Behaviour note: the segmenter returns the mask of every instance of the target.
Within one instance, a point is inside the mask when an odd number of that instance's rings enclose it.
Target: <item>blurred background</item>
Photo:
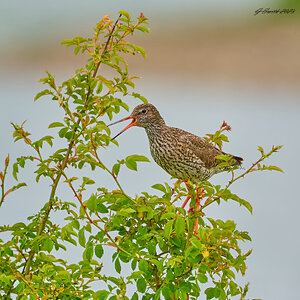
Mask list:
[[[48,69],[59,81],[69,78],[77,67],[85,63],[86,57],[73,54],[72,49],[60,45],[61,39],[90,35],[92,27],[107,13],[115,20],[118,10],[127,10],[133,18],[142,12],[149,18],[151,35],[138,34],[132,41],[146,48],[147,60],[137,56],[129,57],[129,72],[142,77],[136,83],[137,90],[159,109],[167,124],[187,130],[201,136],[216,131],[224,119],[232,126],[229,144],[225,145],[224,151],[244,157],[246,168],[258,158],[257,145],[269,150],[273,144],[283,144],[284,148],[265,163],[281,166],[285,173],[268,172],[249,176],[231,189],[251,203],[254,209],[253,216],[236,204],[226,203],[212,207],[207,211],[207,215],[218,218],[236,220],[239,230],[248,230],[254,242],[245,245],[245,249],[253,248],[253,254],[249,257],[247,274],[240,282],[250,282],[249,298],[276,299],[299,299],[297,288],[300,282],[299,241],[299,196],[296,191],[299,180],[298,150],[300,146],[298,135],[300,120],[300,10],[299,1],[232,0],[226,1],[171,0],[159,1],[98,1],[94,0],[78,1],[0,0],[0,101],[1,107],[0,130],[0,165],[4,164],[5,157],[10,153],[12,162],[18,156],[31,153],[22,143],[13,144],[11,121],[20,123],[27,119],[26,128],[32,133],[33,139],[49,134],[48,124],[63,117],[55,103],[42,99],[34,103],[34,95],[43,88],[37,81]],[[28,186],[10,195],[0,209],[0,225],[25,221],[28,215],[36,213],[48,199],[49,183],[44,180],[37,186],[30,166],[20,174],[20,180],[27,182]],[[138,173],[122,170],[120,174],[120,180],[132,196],[143,191],[155,192],[150,186],[163,181],[171,184],[170,176],[157,166],[152,160],[150,164],[141,164]],[[146,133],[141,128],[133,128],[119,138],[119,148],[112,146],[101,154],[109,167],[117,160],[133,153],[150,156]],[[294,14],[255,13],[259,8],[282,9],[297,9]],[[114,188],[112,180],[100,172],[92,175],[100,184]],[[70,261],[77,261],[83,249],[73,247],[72,253],[60,254]],[[73,197],[62,183],[58,192],[63,199],[73,201]],[[212,178],[212,183],[225,184],[229,179],[227,174],[219,174]],[[108,257],[104,265],[106,272],[113,272]],[[54,148],[65,147],[64,141],[57,141]],[[130,109],[139,103],[135,99],[130,99]],[[121,126],[111,129],[117,133]],[[55,150],[46,148],[46,154]],[[120,117],[129,115],[124,111]],[[0,238],[10,238],[2,234]]]

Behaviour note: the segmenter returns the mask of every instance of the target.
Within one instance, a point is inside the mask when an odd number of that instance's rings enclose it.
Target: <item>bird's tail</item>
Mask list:
[[[232,165],[237,166],[241,166],[243,161],[243,158],[237,156],[233,156],[232,154],[232,157],[235,161],[236,162]]]

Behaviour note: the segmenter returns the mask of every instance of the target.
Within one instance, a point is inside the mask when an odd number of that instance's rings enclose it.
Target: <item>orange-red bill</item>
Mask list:
[[[124,129],[111,139],[112,140],[113,140],[123,133],[125,131],[131,127],[135,125],[136,121],[136,119],[134,117],[131,116],[124,118],[118,121],[112,123],[106,126],[116,125],[115,124],[131,119],[132,119],[131,123],[127,125]]]

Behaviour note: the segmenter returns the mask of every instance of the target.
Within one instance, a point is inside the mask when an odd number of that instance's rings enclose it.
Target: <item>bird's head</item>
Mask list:
[[[158,126],[164,124],[164,122],[158,111],[155,107],[154,105],[147,103],[149,104],[141,104],[135,107],[130,116],[127,117],[115,122],[108,125],[109,126],[131,119],[132,120],[130,124],[125,127],[122,131],[113,138],[114,139],[122,133],[128,129],[133,126],[137,126],[141,127],[148,128],[152,126]]]

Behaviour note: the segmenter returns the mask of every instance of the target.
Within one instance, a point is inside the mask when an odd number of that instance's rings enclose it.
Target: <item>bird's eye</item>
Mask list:
[[[143,113],[145,114],[147,111],[146,109],[143,109],[142,112]]]

